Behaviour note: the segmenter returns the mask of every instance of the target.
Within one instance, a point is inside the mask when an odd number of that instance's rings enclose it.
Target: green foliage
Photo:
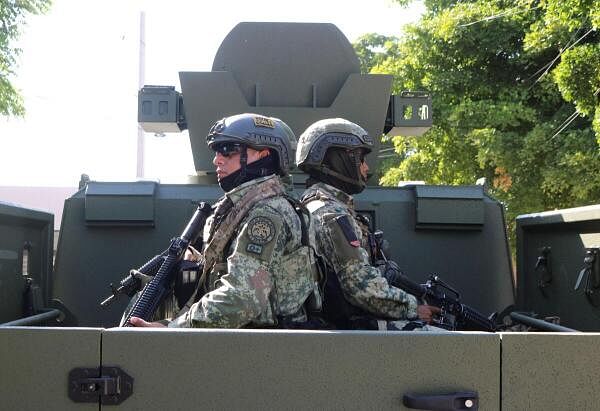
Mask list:
[[[394,74],[394,93],[404,90],[427,90],[432,93],[434,127],[420,138],[398,136],[392,137],[397,157],[385,161],[381,184],[395,185],[401,180],[422,180],[434,184],[473,184],[478,177],[486,177],[492,195],[505,203],[511,225],[516,215],[557,208],[565,208],[600,202],[600,34],[595,30],[600,20],[600,0],[525,0],[515,1],[489,0],[461,1],[425,0],[427,11],[419,23],[408,27],[391,54],[377,57],[370,72]]]
[[[398,58],[397,45],[398,39],[394,37],[390,37],[373,33],[368,33],[359,37],[353,46],[359,59],[362,74],[363,73],[369,73],[373,67],[382,63],[385,59],[394,58]]]
[[[9,80],[9,76],[15,74],[16,59],[20,52],[20,50],[11,44],[19,37],[21,28],[25,23],[25,17],[29,14],[38,14],[46,12],[50,5],[50,0],[0,0],[0,115],[14,115],[19,116],[24,114],[24,108],[22,103],[22,99]]]
[[[588,116],[593,116],[598,104],[598,93],[600,90],[600,44],[584,44],[582,46],[568,50],[563,53],[560,64],[559,63],[553,71],[554,79],[558,86],[565,100],[574,103],[578,111]]]

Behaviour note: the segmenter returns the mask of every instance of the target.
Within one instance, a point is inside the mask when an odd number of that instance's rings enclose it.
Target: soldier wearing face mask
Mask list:
[[[225,118],[215,123],[207,135],[207,145],[215,154],[213,159],[219,184],[226,194],[215,204],[213,215],[208,219],[203,234],[204,248],[186,257],[201,261],[203,269],[196,301],[192,301],[166,324],[170,327],[219,327],[226,328],[287,327],[302,328],[307,322],[306,301],[319,290],[316,286],[307,239],[308,216],[298,213],[281,180],[289,174],[296,145],[295,136],[289,127],[279,119],[246,113]],[[165,322],[147,322],[134,316],[129,322],[135,326],[162,326]]]
[[[372,139],[362,127],[344,119],[334,118],[319,121],[309,126],[300,137],[296,157],[297,166],[308,174],[307,187],[301,201],[310,211],[316,231],[315,247],[325,267],[326,275],[324,302],[324,316],[339,329],[371,329],[388,330],[433,329],[425,323],[431,322],[432,316],[439,312],[439,308],[426,305],[418,305],[416,297],[393,286],[391,277],[397,267],[388,265],[377,267],[372,264],[374,260],[367,242],[369,229],[364,220],[354,210],[353,195],[361,192],[365,188],[369,169],[365,156],[371,151],[373,144]]]

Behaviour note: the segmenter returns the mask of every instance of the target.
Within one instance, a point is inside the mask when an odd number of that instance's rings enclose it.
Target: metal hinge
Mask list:
[[[68,397],[75,402],[94,402],[106,405],[118,405],[130,396],[133,392],[133,378],[123,371],[118,367],[104,367],[98,368],[74,368],[69,372],[68,383]]]

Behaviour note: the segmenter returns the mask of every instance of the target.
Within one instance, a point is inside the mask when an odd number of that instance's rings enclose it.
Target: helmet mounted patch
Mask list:
[[[253,118],[254,123],[256,127],[262,127],[274,129],[275,127],[275,123],[272,119],[264,117],[257,116]]]

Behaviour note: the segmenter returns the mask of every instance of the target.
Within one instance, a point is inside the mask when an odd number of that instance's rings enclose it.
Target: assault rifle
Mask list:
[[[386,268],[384,275],[391,285],[405,291],[430,305],[439,307],[441,311],[433,321],[433,325],[450,330],[488,331],[492,332],[496,331],[495,314],[488,318],[473,308],[460,302],[460,293],[435,275],[431,275],[425,284],[419,284],[411,280],[399,270],[396,263],[387,259],[384,250],[386,246],[382,231],[378,230],[374,234],[368,233],[368,240],[371,251],[372,259],[381,258],[385,264]]]
[[[201,202],[191,219],[180,236],[172,239],[168,249],[161,254],[156,256],[138,270],[144,274],[149,274],[156,269],[156,267],[160,262],[160,267],[156,273],[148,283],[143,288],[137,300],[128,314],[122,321],[120,326],[127,327],[131,326],[129,320],[133,317],[139,317],[147,321],[151,321],[153,316],[170,291],[175,275],[177,272],[176,268],[183,257],[186,250],[190,244],[194,243],[201,233],[207,218],[212,212],[211,206],[207,203]],[[122,280],[121,287],[125,287],[122,291],[129,289],[132,285],[128,283],[124,285]],[[113,295],[102,303],[112,299],[118,289],[113,287]],[[135,277],[131,273],[129,277]]]
[[[460,302],[460,296],[458,292],[435,275],[431,275],[425,284],[419,284],[414,282],[400,272],[396,272],[392,285],[405,291],[433,306],[439,307],[441,311],[437,318],[434,320],[433,325],[450,330],[460,330],[483,331],[493,332],[496,331],[496,326],[493,318],[488,318],[476,310],[469,306]]]

